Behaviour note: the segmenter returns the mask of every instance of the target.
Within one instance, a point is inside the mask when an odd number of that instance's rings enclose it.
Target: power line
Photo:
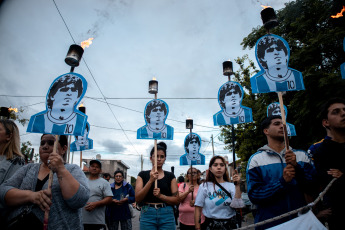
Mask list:
[[[83,61],[88,70],[96,85],[106,103],[107,103],[108,107],[116,121],[120,127],[126,137],[128,141],[132,146],[135,151],[136,151],[138,155],[140,155],[136,149],[133,144],[130,140],[123,128],[121,124],[118,120],[115,114],[112,110],[105,97],[95,78],[86,61],[85,58],[82,58]],[[74,43],[76,43],[62,15],[58,8],[57,3],[56,5],[55,0],[53,0],[53,1],[55,5],[57,10],[58,10],[59,14],[65,25]]]
[[[127,110],[142,114],[145,114],[141,111],[140,111],[126,107],[122,106],[107,102],[107,101],[102,100],[102,98],[90,97],[85,96],[84,98],[86,98],[110,105],[121,108]],[[212,129],[217,130],[219,129],[217,128],[208,126],[197,124],[194,123],[195,126],[198,126]],[[185,121],[181,121],[173,119],[169,119],[167,120],[172,121],[180,123],[185,123]],[[46,103],[44,102],[39,102],[41,103],[31,104],[33,105],[24,106],[22,107],[27,107],[32,106],[37,104]],[[12,96],[15,97],[31,97],[29,96]],[[34,97],[42,97],[40,96],[31,96]],[[1,96],[8,96],[6,95],[0,95]],[[153,99],[151,98],[146,98],[149,99]],[[12,97],[11,95],[10,97]]]
[[[104,99],[104,98],[108,100],[149,100],[153,98],[149,97],[103,97],[105,98],[97,97],[89,97],[85,96],[84,98],[98,99]],[[181,98],[173,97],[163,97],[158,99],[167,100],[216,100],[219,98],[203,97],[179,97]],[[13,95],[0,95],[0,96],[17,97],[46,97],[44,96],[39,96],[29,95],[25,96]]]

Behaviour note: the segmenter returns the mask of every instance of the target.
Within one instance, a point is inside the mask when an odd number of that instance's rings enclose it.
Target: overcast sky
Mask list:
[[[64,62],[69,46],[74,43],[69,31],[77,44],[93,36],[93,44],[85,50],[83,57],[90,69],[91,74],[83,61],[74,71],[85,77],[88,82],[88,89],[83,100],[91,127],[89,138],[94,139],[94,149],[83,153],[83,157],[90,159],[100,153],[103,159],[120,159],[130,166],[129,175],[136,177],[140,169],[140,155],[144,155],[144,170],[150,169],[149,152],[153,145],[154,140],[136,140],[136,130],[145,124],[143,113],[146,103],[154,97],[148,93],[148,81],[156,77],[159,83],[158,97],[166,101],[169,106],[169,114],[166,123],[175,128],[174,140],[166,142],[168,146],[166,164],[163,168],[169,171],[174,164],[176,177],[186,172],[188,166],[179,166],[179,157],[184,154],[183,141],[189,130],[185,130],[185,120],[189,117],[194,120],[194,132],[199,134],[203,141],[200,152],[205,154],[207,165],[212,155],[212,147],[209,143],[211,135],[216,136],[214,146],[215,154],[227,156],[232,163],[232,155],[218,139],[220,128],[213,126],[212,116],[220,110],[217,99],[218,88],[228,80],[222,73],[222,62],[248,54],[251,59],[255,61],[254,50],[243,50],[240,44],[253,28],[262,25],[260,16],[261,4],[271,6],[277,10],[283,7],[286,1],[274,0],[263,1],[249,0],[120,0],[54,0],[69,29],[67,29],[53,1],[43,0],[8,0],[3,2],[0,8],[0,102],[1,106],[23,107],[26,111],[20,116],[27,118],[45,109],[45,97],[52,82],[55,78],[70,71],[70,67]],[[40,134],[26,133],[26,126],[19,125],[21,133],[21,142],[30,141],[38,153]],[[74,154],[74,163],[79,164],[79,152]],[[102,98],[102,94],[107,97],[111,110]],[[209,166],[197,166],[204,171]],[[214,98],[193,100],[188,98]],[[169,98],[186,98],[188,99],[167,99]],[[234,63],[234,70],[239,68]]]

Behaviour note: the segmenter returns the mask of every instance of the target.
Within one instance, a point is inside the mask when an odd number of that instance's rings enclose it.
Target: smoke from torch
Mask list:
[[[92,44],[92,40],[95,38],[89,38],[89,39],[82,42],[81,41],[81,46],[84,50],[87,46],[87,48]]]
[[[345,7],[344,5],[340,13],[335,14],[337,15],[333,15],[330,17],[334,18],[338,18],[343,17],[343,12],[345,12]]]

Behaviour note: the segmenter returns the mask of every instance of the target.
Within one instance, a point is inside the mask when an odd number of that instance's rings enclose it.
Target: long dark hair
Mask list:
[[[226,167],[226,162],[224,158],[221,156],[214,156],[210,161],[209,165],[209,169],[206,177],[206,181],[204,182],[212,182],[214,184],[216,183],[216,179],[214,175],[211,171],[210,169],[214,163],[216,159],[221,159],[222,161],[225,165]],[[225,172],[223,176],[224,181],[230,182],[230,178],[227,170],[225,170]]]

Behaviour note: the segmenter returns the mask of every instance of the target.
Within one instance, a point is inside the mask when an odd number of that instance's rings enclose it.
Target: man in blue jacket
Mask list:
[[[306,152],[299,150],[292,149],[291,147],[286,151],[285,146],[282,120],[280,116],[269,116],[262,122],[261,127],[267,138],[268,144],[260,148],[256,153],[252,155],[248,162],[247,171],[248,195],[252,203],[257,205],[257,213],[255,217],[255,223],[263,221],[283,214],[301,207],[306,204],[304,196],[309,184],[311,184],[315,170]],[[291,216],[258,227],[255,229],[264,229],[286,222],[296,216]]]

